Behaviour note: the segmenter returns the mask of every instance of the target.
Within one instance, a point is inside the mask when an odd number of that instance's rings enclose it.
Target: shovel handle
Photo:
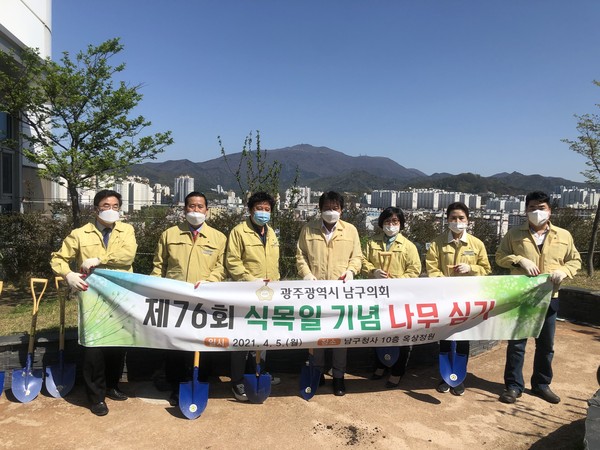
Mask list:
[[[28,352],[29,354],[33,353],[37,320],[37,314],[39,309],[39,305],[47,287],[48,279],[40,278],[30,278],[30,287],[32,295],[33,301],[33,308],[31,328],[29,338]],[[38,297],[36,293],[35,286],[37,284],[43,284],[42,290]]]
[[[200,352],[196,351],[195,353],[194,351],[194,360],[193,364],[194,368],[198,368],[199,367],[200,357]]]
[[[57,291],[59,302],[59,338],[59,351],[63,351],[64,349],[65,313],[65,299],[62,291],[60,287],[60,282],[65,280],[62,276],[55,276],[55,286]]]
[[[260,366],[261,356],[261,352],[262,351],[258,350],[256,351],[255,352],[256,373],[256,377],[260,375]]]

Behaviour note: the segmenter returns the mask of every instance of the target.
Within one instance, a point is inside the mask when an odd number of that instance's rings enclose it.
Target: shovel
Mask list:
[[[397,362],[400,353],[400,349],[396,346],[392,347],[380,347],[376,348],[376,353],[380,361],[383,365],[387,367],[391,367]],[[389,273],[389,269],[393,252],[379,252],[378,255],[380,266],[384,272]]]
[[[270,374],[261,374],[260,359],[260,351],[256,351],[256,369],[255,374],[245,374],[243,382],[246,395],[251,403],[262,403],[269,397],[271,390],[271,378]]]
[[[39,304],[48,284],[48,280],[40,278],[31,278],[30,285],[33,301],[33,309],[31,329],[29,339],[26,367],[20,370],[17,369],[13,370],[11,387],[13,395],[21,402],[25,403],[29,402],[37,397],[41,390],[43,373],[42,369],[32,369],[36,326]],[[37,298],[35,288],[35,284],[43,284],[42,292]]]
[[[302,367],[300,377],[300,395],[304,400],[308,401],[316,394],[321,378],[321,371],[314,367],[313,362],[313,349],[309,349],[309,357],[304,367]]]
[[[451,341],[451,348],[450,352],[440,352],[439,357],[439,368],[442,379],[451,387],[455,387],[461,384],[466,377],[467,371],[467,367],[468,355],[458,354],[456,352],[456,341]]]
[[[188,382],[184,382],[180,383],[179,394],[179,407],[184,416],[191,420],[199,417],[204,411],[207,405],[208,399],[208,391],[209,385],[205,382],[199,382],[198,379],[200,356],[199,352],[194,352],[194,364],[192,380]]]
[[[59,285],[60,281],[64,281],[62,277],[55,277],[55,284],[58,294],[60,310],[59,345],[59,360],[58,364],[46,367],[45,374],[45,385],[48,392],[52,396],[56,398],[61,398],[67,395],[73,387],[75,382],[76,370],[75,364],[64,364],[64,357],[65,317],[65,299]]]

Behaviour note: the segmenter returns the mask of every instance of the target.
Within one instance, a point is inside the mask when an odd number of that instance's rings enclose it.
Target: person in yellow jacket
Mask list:
[[[166,278],[198,284],[204,282],[216,282],[224,280],[226,276],[223,260],[226,242],[226,238],[224,234],[205,223],[208,212],[208,202],[204,193],[193,191],[186,196],[184,202],[185,222],[169,228],[161,234],[154,257],[151,275]],[[188,378],[193,364],[192,353],[183,351],[169,350],[165,356],[165,374],[167,382],[171,384],[172,391],[169,400],[172,406],[178,406],[179,385]],[[203,358],[200,377],[205,379],[206,375],[207,360]]]
[[[74,230],[65,238],[59,251],[52,253],[51,266],[55,274],[63,277],[72,289],[81,291],[89,288],[84,278],[94,267],[132,272],[132,264],[136,255],[137,245],[133,227],[120,221],[119,211],[122,205],[121,194],[111,190],[101,190],[94,198],[94,205],[96,216],[95,222],[87,224]],[[83,375],[92,413],[102,416],[108,413],[105,397],[118,401],[126,400],[128,398],[118,387],[124,365],[125,350],[119,347],[84,347]],[[74,262],[77,271],[72,271],[70,264]]]
[[[273,229],[267,225],[275,206],[275,200],[271,195],[265,192],[255,192],[248,200],[249,218],[232,229],[228,237],[225,264],[230,277],[235,281],[276,281],[280,280],[279,265],[279,241]],[[232,392],[237,401],[248,401],[244,387],[243,380],[248,352],[244,351],[235,351],[231,353],[231,365],[230,371]],[[277,384],[280,380],[276,377],[272,377],[273,384]]]
[[[351,281],[360,272],[362,263],[362,252],[359,236],[355,226],[340,219],[344,206],[344,198],[338,192],[330,191],[322,194],[319,200],[319,206],[321,217],[306,224],[301,230],[297,245],[296,262],[298,274],[305,280],[336,280]],[[347,348],[333,348],[332,353],[333,385],[334,396],[343,396],[346,392],[344,377],[346,366]],[[325,349],[315,349],[313,356],[314,366],[323,373],[325,358]]]
[[[378,219],[378,225],[382,231],[371,238],[367,243],[362,265],[362,273],[367,277],[380,279],[387,278],[415,278],[419,277],[422,267],[418,251],[415,245],[400,233],[405,227],[405,218],[401,209],[394,207],[388,207],[382,211]],[[399,357],[390,369],[390,375],[385,385],[389,389],[398,387],[401,379],[404,375],[412,347],[408,346],[399,346]],[[371,375],[371,380],[378,380],[383,377],[386,367],[381,360],[376,359],[376,371]],[[388,267],[382,267],[380,256],[382,252],[390,253]]]
[[[522,225],[511,228],[502,240],[496,254],[496,263],[501,267],[509,268],[512,275],[523,275],[536,276],[542,274],[550,274],[550,279],[554,284],[554,292],[540,334],[536,339],[536,346],[531,381],[532,393],[550,403],[557,404],[561,398],[550,389],[553,374],[551,365],[554,353],[553,347],[558,304],[558,290],[562,281],[567,277],[572,278],[581,267],[581,258],[568,231],[551,224],[550,220],[551,212],[549,196],[542,191],[533,191],[526,196],[526,208],[528,221]],[[514,404],[524,390],[523,368],[527,339],[508,341],[504,376],[505,388],[499,399],[502,403]]]
[[[426,269],[429,277],[456,276],[476,276],[487,275],[491,273],[491,268],[483,241],[467,233],[469,218],[469,209],[463,202],[455,202],[448,206],[446,213],[449,231],[439,234],[431,244],[426,257]],[[452,388],[442,380],[437,387],[437,392],[444,393],[449,391],[453,394],[459,396],[464,394],[465,389],[463,383]],[[456,341],[456,353],[469,357],[470,341]],[[449,352],[451,348],[451,341],[442,340],[440,344],[440,352]]]

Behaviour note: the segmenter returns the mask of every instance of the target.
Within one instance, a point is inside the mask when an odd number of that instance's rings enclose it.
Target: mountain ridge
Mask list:
[[[453,174],[441,172],[428,175],[416,168],[408,168],[387,157],[362,155],[358,156],[351,156],[324,146],[317,147],[309,144],[298,144],[293,146],[263,151],[266,156],[266,164],[270,165],[277,161],[281,164],[280,189],[284,190],[291,186],[298,170],[298,186],[308,185],[317,190],[334,190],[360,193],[380,189],[400,190],[410,188],[434,188],[478,194],[493,192],[499,195],[508,194],[514,195],[521,194],[534,190],[553,191],[556,186],[583,186],[587,184],[556,177],[546,177],[538,174],[525,175],[515,171],[511,173],[503,172],[487,177],[472,173]],[[195,189],[207,192],[220,184],[225,190],[239,190],[234,173],[238,166],[243,153],[239,152],[201,162],[193,162],[188,159],[172,160],[161,162],[150,162],[134,165],[131,170],[131,174],[148,178],[152,184],[157,183],[172,186],[175,177],[185,175],[195,178]],[[242,179],[245,179],[245,165],[242,165]]]

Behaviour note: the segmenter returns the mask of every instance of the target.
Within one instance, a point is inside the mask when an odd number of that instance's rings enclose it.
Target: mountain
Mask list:
[[[291,186],[298,170],[298,186],[308,185],[317,190],[335,190],[343,192],[369,192],[375,189],[437,188],[452,191],[483,194],[493,192],[499,195],[508,194],[512,195],[523,194],[533,190],[552,192],[558,186],[585,186],[585,183],[579,183],[556,177],[545,177],[541,175],[524,175],[517,172],[496,174],[490,177],[483,177],[477,174],[465,173],[455,175],[447,173],[435,173],[429,176],[419,170],[405,167],[388,158],[372,156],[350,156],[338,151],[325,147],[317,147],[306,144],[266,151],[266,164],[271,165],[275,160],[281,164],[280,186],[283,190]],[[208,192],[219,184],[225,189],[239,190],[234,174],[239,165],[242,152],[201,162],[193,162],[187,159],[145,163],[132,166],[131,174],[148,178],[152,184],[157,183],[172,186],[175,176],[188,175],[194,178],[196,190]],[[245,163],[242,168],[242,180],[245,180]]]
[[[388,158],[382,157],[360,156],[354,157],[326,147],[316,147],[306,144],[301,144],[290,147],[266,151],[266,165],[272,164],[275,160],[281,164],[280,185],[282,189],[291,186],[298,170],[298,185],[309,185],[319,189],[335,189],[343,191],[370,191],[384,185],[397,188],[401,183],[428,176],[417,169],[409,169]],[[237,183],[233,173],[238,167],[242,152],[206,161],[194,163],[186,159],[172,161],[144,163],[132,166],[131,174],[148,178],[152,184],[157,183],[172,185],[175,177],[182,175],[194,176],[196,189],[206,191],[219,184],[226,189],[237,189]],[[352,176],[348,174],[356,174],[356,178]],[[245,179],[244,172],[241,179]]]

